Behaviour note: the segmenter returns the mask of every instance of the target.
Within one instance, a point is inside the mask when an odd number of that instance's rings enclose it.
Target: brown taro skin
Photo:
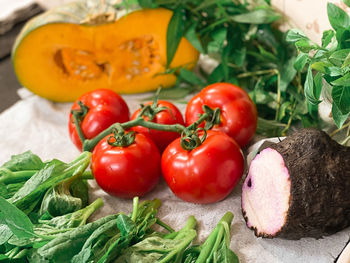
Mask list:
[[[280,153],[283,158],[289,173],[291,182],[291,191],[289,207],[287,214],[286,222],[274,236],[270,236],[260,235],[266,237],[279,237],[287,239],[299,239],[303,237],[309,237],[320,238],[323,236],[332,234],[350,226],[350,147],[346,147],[339,144],[330,138],[325,132],[312,128],[298,130],[281,142],[273,145],[269,147]],[[242,212],[247,223],[249,219]]]

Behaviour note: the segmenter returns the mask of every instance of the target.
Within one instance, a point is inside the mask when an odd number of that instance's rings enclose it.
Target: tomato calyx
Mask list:
[[[203,105],[203,112],[207,114],[208,115],[207,119],[205,123],[204,129],[208,130],[212,128],[215,125],[219,125],[221,121],[221,113],[220,108],[217,108],[213,109],[206,105]]]
[[[205,140],[207,136],[207,131],[203,128],[197,128],[197,127],[194,129],[186,129],[181,135],[181,147],[184,149],[189,151],[194,149],[200,146]]]
[[[135,133],[136,132],[132,131],[126,133],[124,129],[123,129],[121,125],[116,125],[116,129],[115,127],[112,132],[113,134],[108,137],[107,142],[110,145],[116,147],[126,147],[134,143],[135,139]]]
[[[204,113],[200,115],[198,120],[187,127],[184,130],[181,134],[181,147],[186,150],[192,150],[200,146],[205,140],[207,136],[207,130],[211,129],[215,125],[220,124],[221,118],[220,119],[221,113],[219,108],[213,109],[206,105],[203,105],[203,111]],[[204,129],[198,126],[205,120],[205,124]]]
[[[140,104],[141,108],[141,110],[138,116],[139,117],[147,117],[149,121],[152,121],[158,113],[165,110],[169,110],[170,115],[172,112],[167,107],[161,106],[158,105],[158,100],[161,89],[162,88],[158,88],[153,99],[153,101],[152,105],[148,105]]]
[[[77,104],[78,104],[80,108],[79,109],[71,110],[71,112],[73,116],[76,115],[76,116],[80,123],[81,122],[88,112],[89,111],[89,107],[83,103],[83,102],[79,100],[78,102],[77,100]]]

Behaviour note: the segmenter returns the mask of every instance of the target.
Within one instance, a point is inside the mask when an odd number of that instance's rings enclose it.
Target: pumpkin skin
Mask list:
[[[54,101],[63,102],[72,101],[85,93],[98,88],[106,88],[122,94],[145,92],[157,89],[159,86],[168,87],[175,83],[176,79],[175,74],[156,75],[165,71],[166,59],[166,38],[167,26],[172,15],[172,11],[160,8],[156,9],[146,9],[135,11],[114,21],[115,9],[108,6],[101,8],[101,1],[97,0],[96,5],[99,9],[86,7],[86,1],[80,2],[74,2],[42,14],[29,21],[18,36],[13,49],[12,55],[15,72],[22,85],[38,95]],[[189,69],[193,68],[198,58],[199,54],[189,42],[183,38],[180,43],[170,67],[185,66]],[[102,19],[110,19],[101,23],[99,14],[91,14],[90,10],[109,10],[102,13]]]

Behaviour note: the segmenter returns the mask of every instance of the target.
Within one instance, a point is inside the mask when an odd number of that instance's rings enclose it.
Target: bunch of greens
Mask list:
[[[345,123],[348,119],[350,112],[350,16],[340,8],[334,4],[328,2],[327,9],[329,21],[333,29],[326,30],[323,33],[321,46],[313,42],[300,31],[295,29],[288,32],[287,37],[287,41],[294,43],[299,53],[294,65],[298,72],[306,72],[306,79],[304,85],[304,90],[308,105],[311,110],[317,110],[317,105],[321,102],[320,97],[322,92],[324,99],[329,99],[332,104],[332,115],[335,123],[339,129],[348,127],[350,127],[350,122]],[[350,129],[348,128],[347,137],[344,142],[350,138]],[[350,1],[343,2],[350,7]]]
[[[238,258],[229,247],[230,239],[230,227],[233,216],[230,212],[226,214],[203,245],[190,246],[196,235],[196,220],[192,215],[188,220],[187,225],[177,232],[156,217],[157,211],[160,206],[160,200],[146,201],[139,204],[137,196],[134,200],[132,213],[128,216],[122,213],[107,216],[86,224],[90,215],[103,205],[102,199],[97,199],[88,206],[88,191],[85,178],[91,179],[91,174],[84,172],[90,162],[91,153],[84,152],[70,163],[65,163],[55,159],[47,162],[42,162],[38,156],[29,151],[22,154],[12,156],[11,160],[0,166],[0,181],[2,192],[0,192],[0,262],[64,262],[81,263],[96,262],[100,263],[115,262],[201,262],[208,257],[210,262],[238,262]],[[165,232],[156,231],[151,228],[156,224],[164,228]]]
[[[0,240],[0,261],[13,262],[33,262],[37,263],[44,262],[66,262],[79,263],[96,262],[100,263],[115,262],[163,262],[229,262],[233,263],[238,262],[238,258],[229,247],[230,241],[230,227],[233,216],[230,212],[226,213],[204,243],[200,245],[190,245],[196,236],[196,221],[194,217],[190,216],[185,226],[180,230],[176,232],[169,226],[156,217],[157,210],[160,205],[159,200],[145,201],[139,204],[138,197],[134,198],[133,212],[128,216],[122,213],[106,216],[90,223],[86,224],[86,220],[96,209],[102,205],[102,200],[98,199],[90,205],[73,213],[40,221],[36,224],[32,223],[28,216],[11,203],[0,197],[0,222],[4,222],[4,226],[8,227],[10,235],[0,229],[2,233]],[[166,232],[155,231],[151,227],[156,223],[165,228]]]
[[[201,69],[194,73],[186,69],[186,65],[175,69],[169,69],[163,74],[172,73],[178,73],[177,83],[174,88],[163,90],[161,96],[168,98],[179,99],[192,92],[200,89],[209,84],[224,81],[239,85],[247,90],[256,104],[259,112],[258,133],[269,136],[284,135],[292,125],[306,126],[320,126],[318,113],[314,106],[310,106],[310,98],[317,98],[311,103],[315,104],[318,100],[316,95],[310,97],[310,74],[300,70],[303,66],[299,64],[307,60],[305,55],[299,55],[293,43],[290,42],[292,34],[289,34],[288,43],[285,34],[278,29],[278,24],[283,18],[277,11],[272,8],[269,0],[242,1],[238,0],[184,0],[180,1],[170,0],[126,0],[122,6],[128,8],[137,4],[142,8],[152,8],[163,7],[173,11],[173,15],[169,23],[167,34],[167,65],[169,65],[174,56],[181,37],[185,37],[199,52],[215,59],[219,63],[212,72],[208,73]],[[348,51],[345,43],[349,43],[348,32],[345,28],[348,22],[344,15],[340,17],[331,12],[330,16],[331,24],[337,28],[337,38],[341,38],[337,50],[343,50],[335,56],[346,56]],[[302,34],[298,34],[299,40],[303,37],[303,41],[298,41],[298,48],[303,50],[307,54],[305,44],[311,42]],[[344,86],[348,85],[345,77],[332,84]],[[347,65],[346,58],[344,58],[342,73],[344,76]],[[324,37],[326,42],[332,39],[330,31]],[[341,107],[342,119],[345,119],[346,107]],[[320,76],[315,76],[316,86],[320,84]],[[334,12],[342,13],[332,5]],[[339,118],[334,121],[340,126]],[[309,50],[314,49],[312,43]],[[335,81],[329,79],[330,84]],[[341,62],[337,60],[338,67]],[[339,29],[341,23],[343,28]]]

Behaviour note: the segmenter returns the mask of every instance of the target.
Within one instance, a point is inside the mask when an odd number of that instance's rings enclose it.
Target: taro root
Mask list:
[[[341,230],[350,225],[350,147],[343,146],[332,140],[325,132],[315,129],[303,129],[296,132],[281,142],[273,145],[261,151],[253,160],[250,165],[248,174],[242,188],[242,211],[248,227],[254,230],[256,237],[279,237],[289,239],[299,239],[303,237],[309,237],[320,238],[325,235],[329,235]]]

